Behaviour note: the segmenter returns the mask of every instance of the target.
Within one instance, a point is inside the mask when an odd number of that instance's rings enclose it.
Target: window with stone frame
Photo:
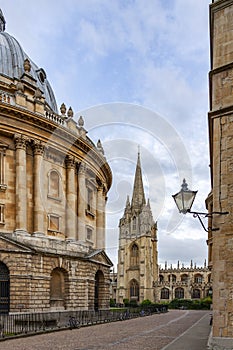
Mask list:
[[[130,255],[130,263],[131,267],[136,266],[140,265],[139,264],[139,249],[137,245],[137,244],[134,243],[131,248]]]
[[[169,289],[167,288],[162,288],[161,291],[161,299],[169,299]]]
[[[202,283],[203,279],[203,276],[200,274],[196,274],[194,277],[194,282],[197,283]]]
[[[92,241],[93,239],[93,229],[89,227],[87,227],[86,230],[86,236],[87,240]]]
[[[184,299],[184,289],[182,288],[176,288],[175,291],[175,298],[178,299]]]
[[[192,299],[200,299],[201,295],[201,293],[199,289],[194,289],[192,292]]]
[[[50,231],[59,232],[60,230],[60,216],[55,214],[49,214],[48,217],[48,230]]]
[[[132,280],[130,284],[130,299],[133,300],[139,300],[139,285],[137,281],[136,280]]]
[[[7,187],[5,183],[5,157],[6,147],[1,146],[1,143],[0,145],[0,190],[4,191],[6,188]]]
[[[5,205],[4,204],[0,204],[0,224],[4,224],[5,222]]]
[[[89,187],[87,187],[87,210],[90,212],[92,212],[93,202],[93,190]]]
[[[56,171],[58,170],[51,170],[48,175],[48,197],[55,199],[60,199],[60,174]]]
[[[135,216],[133,217],[132,230],[135,231],[136,231],[136,217]]]

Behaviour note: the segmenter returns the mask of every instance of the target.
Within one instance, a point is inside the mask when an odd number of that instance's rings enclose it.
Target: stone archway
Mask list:
[[[4,314],[9,313],[10,309],[10,278],[9,271],[7,267],[4,263],[0,262],[0,314]]]
[[[67,275],[66,271],[60,268],[56,268],[52,271],[51,275],[50,286],[50,304],[51,308],[60,310],[66,308],[67,285]]]

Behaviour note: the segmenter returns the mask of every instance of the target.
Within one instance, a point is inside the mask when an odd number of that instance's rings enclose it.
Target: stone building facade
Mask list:
[[[133,193],[131,203],[128,196],[127,199],[124,214],[119,223],[119,243],[118,258],[117,279],[116,302],[123,305],[123,299],[133,300],[137,302],[141,302],[146,299],[154,300],[154,292],[153,283],[157,278],[158,274],[157,253],[157,224],[153,219],[149,199],[146,204],[143,184],[140,157],[138,152],[138,156],[135,175]]]
[[[155,301],[160,302],[164,302],[171,301],[174,299],[202,299],[212,294],[212,289],[211,272],[204,262],[204,267],[198,267],[191,262],[190,267],[185,267],[178,262],[176,267],[170,266],[168,267],[166,262],[164,267],[159,269],[159,280],[154,282],[155,292]]]
[[[112,175],[100,141],[96,145],[88,138],[82,117],[76,122],[73,117],[74,113],[71,107],[67,109],[64,103],[58,112],[56,101],[45,71],[32,62],[15,38],[5,31],[6,21],[0,9],[0,285],[0,312],[37,311],[105,308],[109,307],[109,275],[112,264],[105,252],[105,213],[106,195],[111,185]]]
[[[208,115],[209,127],[210,160],[211,182],[212,190],[206,201],[207,207],[210,212],[229,212],[229,215],[214,215],[210,219],[209,226],[213,228],[218,228],[218,231],[210,231],[208,239],[209,255],[209,265],[212,269],[213,287],[213,331],[212,348],[217,350],[222,349],[232,349],[233,339],[233,142],[233,99],[232,95],[233,87],[233,0],[214,0],[210,6],[210,63],[211,69],[209,75],[209,84],[210,110]]]

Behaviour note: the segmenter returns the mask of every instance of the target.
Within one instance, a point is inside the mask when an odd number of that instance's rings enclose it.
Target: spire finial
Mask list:
[[[1,9],[0,10],[0,32],[1,32],[5,31],[5,27],[6,23],[4,16]]]

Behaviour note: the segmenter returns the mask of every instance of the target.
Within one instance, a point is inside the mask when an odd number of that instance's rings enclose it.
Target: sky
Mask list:
[[[75,114],[76,121],[82,114],[88,135],[95,143],[100,138],[113,174],[113,184],[108,194],[106,242],[108,255],[117,267],[118,224],[123,212],[127,195],[131,197],[138,150],[139,146],[146,197],[149,197],[154,218],[158,225],[158,249],[159,263],[163,266],[165,261],[175,267],[178,260],[186,266],[190,265],[190,260],[202,267],[207,256],[207,234],[191,214],[179,214],[172,197],[179,189],[184,177],[188,183],[190,189],[199,190],[192,209],[201,212],[205,211],[205,199],[210,191],[207,116],[209,106],[208,101],[209,43],[209,0],[44,0],[36,1],[14,0],[4,1],[0,0],[0,5],[6,20],[6,31],[17,39],[31,59],[40,67],[44,69],[55,94],[58,107],[64,102],[67,107],[71,106]]]

